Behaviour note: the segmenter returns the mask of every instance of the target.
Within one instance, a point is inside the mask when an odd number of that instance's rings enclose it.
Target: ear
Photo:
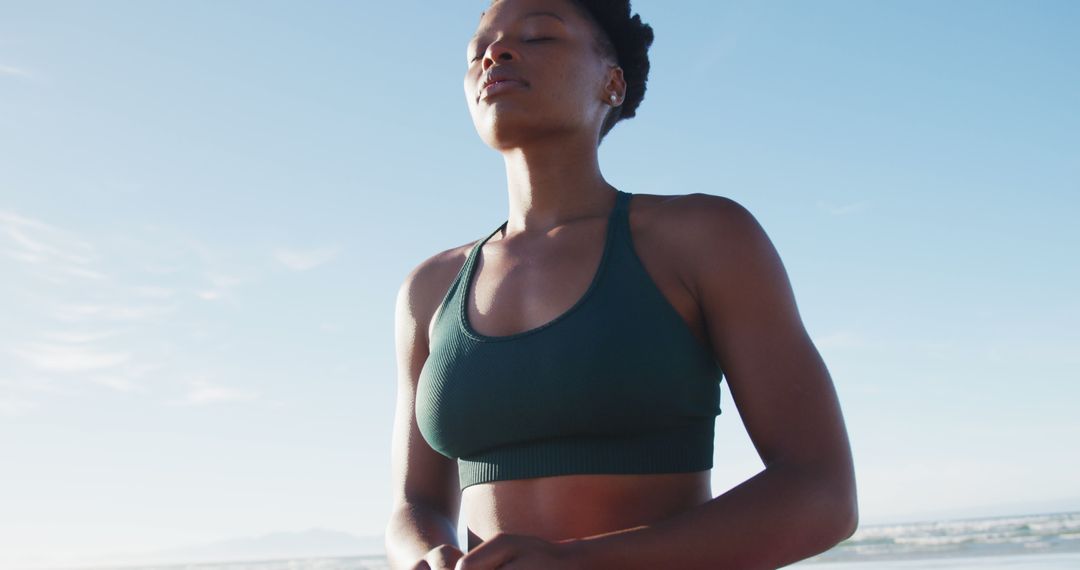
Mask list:
[[[603,99],[608,102],[611,94],[614,93],[618,96],[614,105],[620,105],[625,101],[626,93],[626,83],[623,74],[623,70],[620,66],[612,65],[609,69],[607,80],[604,87]]]

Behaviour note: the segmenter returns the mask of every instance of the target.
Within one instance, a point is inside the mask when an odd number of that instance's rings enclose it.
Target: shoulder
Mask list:
[[[644,217],[653,219],[646,224],[652,227],[651,233],[657,236],[678,259],[684,279],[701,301],[708,291],[714,296],[721,291],[733,292],[739,289],[760,287],[766,285],[763,281],[774,281],[784,278],[782,264],[774,247],[763,227],[749,210],[736,200],[727,197],[702,193],[672,196],[658,196],[649,200],[651,212]]]
[[[700,193],[666,196],[651,196],[650,205],[657,223],[661,224],[676,235],[699,240],[703,237],[736,237],[750,233],[760,226],[751,212],[736,200],[723,196]]]
[[[715,262],[721,258],[760,254],[763,247],[768,251],[768,238],[754,215],[738,201],[728,197],[703,193],[691,193],[682,195],[641,195],[644,199],[636,212],[640,212],[640,222],[645,232],[664,242],[673,253],[696,267],[707,261]]]
[[[427,338],[428,326],[450,286],[462,268],[471,249],[479,240],[472,241],[443,250],[428,257],[413,267],[403,279],[398,290],[396,300],[396,318],[400,325],[410,324],[419,328],[415,332]]]

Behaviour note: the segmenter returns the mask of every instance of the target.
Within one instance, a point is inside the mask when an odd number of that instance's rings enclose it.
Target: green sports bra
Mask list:
[[[418,379],[415,406],[416,421],[424,438],[434,450],[457,461],[461,489],[483,482],[574,474],[635,474],[689,472],[712,468],[715,418],[720,412],[720,366],[651,279],[634,250],[628,220],[630,193],[617,191],[615,205],[609,216],[602,258],[587,291],[569,310],[539,327],[508,336],[487,336],[474,331],[467,320],[466,299],[478,254],[484,243],[506,226],[506,222],[473,247],[440,305],[429,344],[430,351]]]

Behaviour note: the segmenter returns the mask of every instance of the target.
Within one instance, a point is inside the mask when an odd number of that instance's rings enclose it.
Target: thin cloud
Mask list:
[[[295,271],[306,271],[327,263],[335,258],[341,250],[335,246],[319,248],[306,250],[288,249],[282,248],[275,251],[274,256],[277,261],[289,269]]]
[[[31,75],[29,71],[23,68],[18,67],[4,64],[0,64],[0,75],[18,76],[23,77],[28,77]]]
[[[9,397],[12,393],[22,392],[45,393],[51,394],[71,395],[77,392],[67,387],[58,385],[51,379],[45,376],[36,376],[30,377],[24,376],[11,379],[4,379],[0,378],[0,392],[7,392]]]
[[[70,232],[35,219],[25,217],[9,211],[0,210],[0,236],[7,237],[0,244],[4,249],[4,254],[30,267],[32,272],[38,277],[54,283],[62,283],[73,277],[79,279],[104,280],[107,276],[91,267],[97,260],[97,254],[93,246]]]
[[[141,296],[157,299],[167,299],[172,298],[175,294],[175,290],[170,288],[150,286],[143,286],[139,287],[134,287],[132,291]]]
[[[104,274],[93,270],[82,268],[65,267],[60,269],[61,272],[75,277],[97,280],[104,280],[109,278]]]
[[[141,379],[153,372],[160,378],[160,371],[165,367],[161,364],[136,361],[129,361],[103,372],[87,375],[87,379],[91,382],[119,392],[143,392],[147,391]]]
[[[230,402],[238,402],[255,400],[258,396],[254,393],[213,383],[203,379],[197,379],[189,382],[189,389],[182,399],[170,403],[174,405],[196,406]]]
[[[172,306],[162,305],[104,305],[83,304],[79,305],[59,305],[53,308],[52,315],[55,319],[68,322],[101,319],[115,321],[143,321],[171,313],[176,309]]]
[[[209,301],[217,300],[224,297],[233,289],[237,287],[245,281],[242,278],[231,275],[216,273],[208,273],[206,276],[213,286],[213,288],[199,291],[195,294],[200,298]]]
[[[128,392],[143,391],[142,387],[130,378],[120,375],[92,375],[87,378],[92,382],[119,392]]]
[[[21,294],[19,310],[14,316],[24,318],[19,336],[0,346],[0,374],[12,374],[0,380],[0,398],[5,416],[33,414],[37,402],[46,405],[52,397],[86,393],[96,388],[125,393],[151,392],[160,389],[162,381],[188,365],[176,358],[180,348],[167,341],[145,342],[170,329],[150,327],[177,316],[191,301],[189,285],[176,285],[176,276],[191,271],[205,280],[193,290],[204,299],[219,299],[250,280],[242,267],[230,261],[225,253],[190,237],[180,240],[195,255],[193,268],[180,259],[171,259],[165,245],[149,240],[124,241],[140,248],[135,253],[100,250],[76,232],[0,207],[0,255],[16,260],[6,277]],[[254,400],[260,405],[270,405],[256,394],[244,390],[203,380],[184,388],[181,404],[193,405]],[[107,276],[102,261],[107,257],[117,257],[134,263],[137,281],[129,282],[121,271]],[[205,329],[205,322],[194,322],[192,328]],[[43,281],[57,283],[58,287],[42,287]],[[156,281],[159,274],[175,283]]]
[[[172,265],[150,264],[143,265],[143,270],[149,273],[157,275],[170,275],[181,271],[181,267]]]
[[[77,346],[41,343],[25,343],[9,349],[13,354],[35,369],[42,372],[56,372],[67,373],[92,371],[114,367],[129,361],[131,357],[128,353],[114,352],[106,352],[83,346]]]
[[[9,211],[0,210],[0,227],[16,244],[32,253],[55,256],[67,261],[80,264],[90,263],[94,258],[94,248],[88,243],[76,237],[70,232],[35,219],[24,217]]]
[[[54,331],[42,333],[43,336],[54,341],[80,344],[93,342],[115,336],[119,331],[71,332],[73,331]]]
[[[233,291],[241,285],[255,281],[257,276],[253,275],[253,271],[234,259],[235,255],[228,251],[216,248],[194,237],[184,236],[179,240],[189,252],[194,253],[200,262],[205,280],[209,282],[211,286],[189,291],[199,298],[208,301],[214,301],[228,297]],[[180,269],[175,266],[144,266],[145,270],[154,273],[174,273]]]

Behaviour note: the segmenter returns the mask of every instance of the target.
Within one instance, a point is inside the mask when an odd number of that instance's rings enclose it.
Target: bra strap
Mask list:
[[[629,204],[632,194],[617,189],[617,192],[613,223],[617,226],[614,230],[616,234],[623,232],[628,232],[629,224]]]

